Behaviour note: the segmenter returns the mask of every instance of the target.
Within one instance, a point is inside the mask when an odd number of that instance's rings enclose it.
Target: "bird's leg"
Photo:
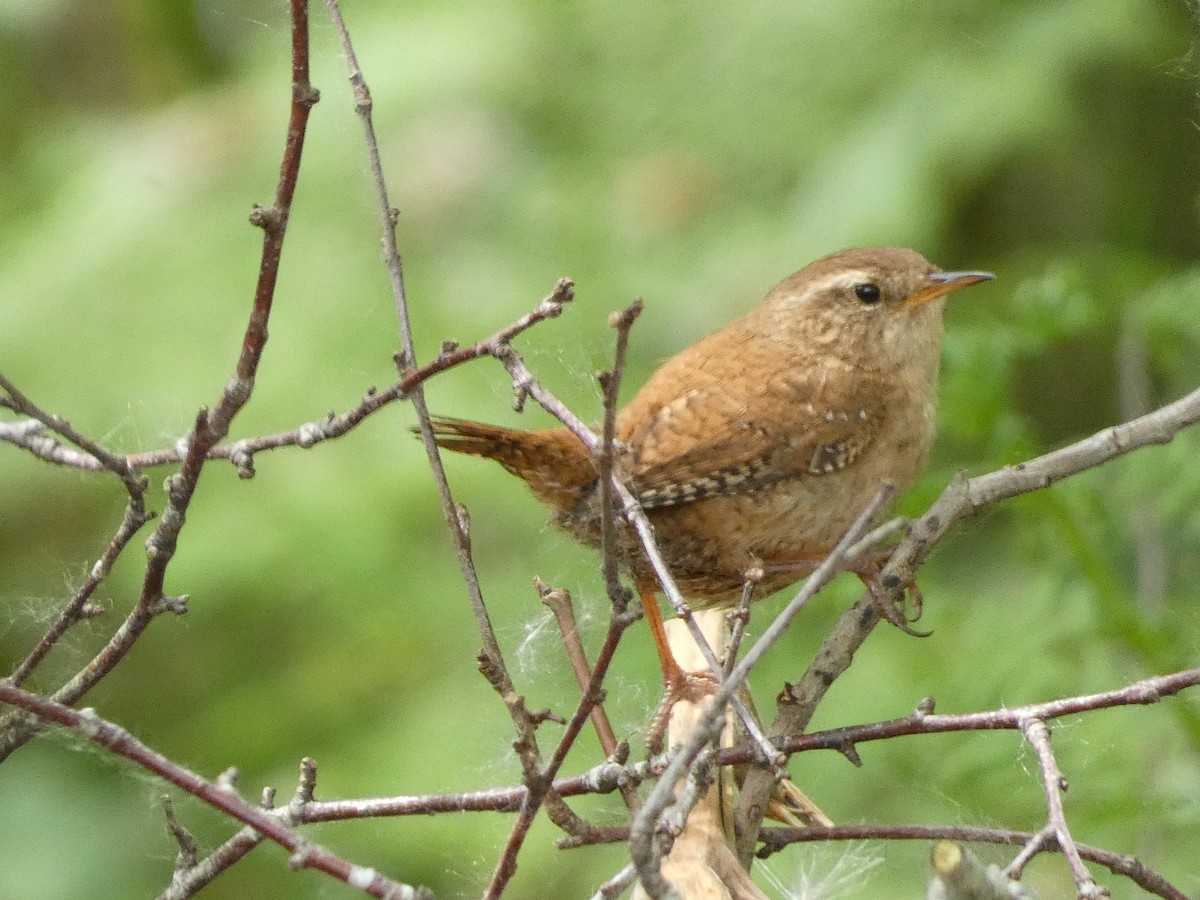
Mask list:
[[[651,721],[646,743],[652,754],[660,752],[672,708],[680,701],[695,701],[713,692],[717,686],[716,677],[710,672],[685,672],[675,658],[669,646],[663,619],[654,589],[642,587],[639,592],[645,616],[649,624],[658,655],[664,683],[664,696]]]

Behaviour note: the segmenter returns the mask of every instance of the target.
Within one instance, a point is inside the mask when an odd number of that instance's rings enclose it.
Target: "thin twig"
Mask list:
[[[1002,500],[1047,487],[1059,480],[1096,467],[1120,455],[1147,446],[1167,443],[1180,431],[1200,421],[1200,388],[1180,399],[1129,422],[1103,430],[1075,444],[1016,465],[970,479],[963,475],[955,477],[925,514],[910,524],[908,535],[900,541],[881,575],[881,582],[900,588],[913,582],[917,570],[954,523]],[[878,621],[878,602],[867,596],[845,613],[800,682],[786,692],[771,734],[797,733],[803,729],[834,678],[843,672]],[[753,770],[746,775],[738,813],[738,857],[748,863],[756,841],[757,827],[775,782],[769,773]]]
[[[600,886],[589,900],[611,900],[619,896],[631,887],[636,878],[636,871],[630,863],[624,867],[615,875]]]
[[[331,413],[288,430],[216,445],[207,451],[208,460],[227,459],[233,463],[241,477],[254,477],[253,459],[257,453],[287,447],[311,448],[322,442],[340,437],[385,406],[402,399],[431,377],[458,365],[486,356],[494,356],[497,348],[536,324],[559,315],[565,303],[573,300],[573,282],[563,277],[531,312],[466,348],[445,349],[429,363],[406,370],[396,383],[381,391],[371,386],[358,404],[341,414]],[[85,451],[75,450],[46,435],[46,425],[37,419],[31,418],[12,422],[0,422],[0,442],[7,442],[26,450],[39,459],[83,471],[103,471],[107,468],[99,458]],[[176,463],[182,460],[186,447],[179,443],[171,447],[114,456],[131,469],[138,470]]]
[[[542,772],[545,786],[544,794],[552,789],[554,779],[590,714],[591,709],[602,697],[603,683],[625,628],[632,622],[628,615],[615,615],[611,618],[604,642],[598,654],[596,663],[579,705],[567,725],[554,753]],[[516,857],[529,831],[542,799],[541,795],[531,789],[523,799],[518,816],[484,896],[486,898],[499,898],[516,869]]]
[[[692,736],[673,759],[646,801],[641,813],[634,819],[631,830],[631,855],[638,869],[639,877],[652,897],[656,896],[650,885],[660,880],[658,872],[661,858],[653,844],[653,836],[665,811],[672,801],[675,784],[695,762],[702,750],[719,730],[725,705],[763,655],[782,635],[794,617],[841,568],[845,552],[866,532],[874,518],[890,499],[895,490],[893,485],[884,485],[827,557],[805,581],[803,586],[742,659],[714,694],[712,705]]]
[[[152,516],[146,509],[145,498],[146,478],[122,457],[113,453],[96,441],[78,431],[66,420],[43,409],[22,392],[1,373],[0,385],[11,398],[5,407],[32,417],[29,421],[37,424],[39,429],[25,429],[31,433],[48,428],[72,443],[104,469],[113,472],[126,488],[129,498],[122,520],[108,546],[46,633],[8,677],[11,684],[21,685],[71,627],[82,619],[85,607],[97,588],[107,576],[113,564],[133,536]]]
[[[814,843],[828,841],[902,841],[906,840],[929,841],[947,840],[963,842],[1021,846],[1023,852],[1046,832],[1033,833],[1006,829],[959,825],[946,826],[928,825],[856,824],[794,828],[774,827],[761,829],[762,845],[756,855],[763,860],[797,843]],[[1076,844],[1082,858],[1108,868],[1113,874],[1127,878],[1145,891],[1168,900],[1188,900],[1188,896],[1159,873],[1149,868],[1134,857],[1083,844]],[[599,830],[586,837],[559,841],[558,846],[563,849],[575,849],[600,843],[619,843],[629,839],[629,827],[613,827]],[[1038,852],[1053,852],[1059,848],[1055,836],[1051,833]]]
[[[620,478],[610,477],[611,484],[620,502],[624,518],[633,528],[664,592],[685,624],[716,679],[720,680],[722,667],[692,614],[659,550],[650,521],[634,496]],[[581,440],[594,459],[603,453],[602,440],[534,377],[514,348],[506,345],[500,348],[497,357],[506,368],[518,393],[530,396]],[[781,763],[754,717],[736,695],[727,701],[732,705],[748,735],[768,763],[776,766]]]
[[[570,593],[564,589],[552,589],[539,579],[535,579],[535,584],[543,603],[551,609],[559,626],[567,656],[581,693],[586,693],[592,677],[592,672],[579,636]],[[602,703],[598,697],[589,714],[602,749],[607,759],[623,764],[627,761],[630,749],[628,743],[618,742]],[[640,799],[633,783],[628,783],[621,787],[622,796],[630,814],[635,814],[640,807]]]
[[[758,855],[763,859],[794,843],[826,841],[911,840],[930,841],[943,840],[1027,846],[1041,834],[1000,829],[965,826],[892,825],[867,824],[801,828],[769,828],[762,831],[763,846]],[[1173,885],[1162,875],[1148,868],[1134,858],[1081,844],[1076,845],[1081,857],[1106,867],[1115,874],[1126,877],[1144,890],[1168,900],[1188,900],[1187,895]],[[1059,848],[1056,841],[1052,836],[1043,849],[1048,852]]]
[[[194,865],[185,870],[174,872],[170,885],[157,896],[156,900],[188,900],[263,842],[264,838],[262,833],[250,826],[245,826]]]
[[[505,883],[515,869],[515,850],[523,839],[518,826],[532,817],[524,812],[527,807],[536,810],[544,799],[553,805],[552,817],[565,827],[583,827],[557,796],[548,793],[552,776],[543,771],[535,733],[536,723],[525,708],[524,699],[515,691],[488,613],[471,554],[464,509],[454,502],[433,433],[420,382],[415,382],[407,393],[417,414],[419,430],[484,647],[479,655],[481,670],[506,704],[518,735],[514,744],[522,764],[527,793],[520,816],[493,877],[492,885]],[[342,45],[367,150],[381,221],[385,265],[389,274],[402,343],[398,364],[402,379],[415,368],[416,354],[401,261],[396,238],[396,213],[390,203],[372,118],[372,101],[337,0],[326,0],[326,5]],[[449,366],[456,357],[451,350],[429,368],[430,375]],[[559,282],[554,297],[570,297],[570,282]],[[555,314],[562,301],[545,303],[543,318]],[[581,705],[590,708],[587,696]]]
[[[75,704],[123,659],[152,620],[165,611],[185,613],[187,596],[173,597],[164,594],[166,576],[209,450],[226,437],[232,420],[249,400],[268,335],[268,326],[285,234],[298,175],[309,112],[319,98],[309,81],[307,0],[291,0],[292,28],[292,100],[280,174],[271,208],[255,207],[249,220],[264,231],[258,281],[235,370],[213,410],[201,409],[188,436],[180,470],[166,480],[167,506],[145,545],[148,559],[140,596],[118,630],[94,658],[51,696],[61,704]],[[4,722],[0,742],[0,762],[37,733],[39,723],[25,716]],[[93,455],[107,452],[97,446],[82,446]]]
[[[616,344],[612,369],[600,375],[604,414],[600,450],[597,460],[600,516],[601,558],[602,573],[607,592],[616,614],[623,614],[631,598],[631,591],[620,582],[618,545],[615,525],[616,511],[613,489],[614,453],[619,394],[625,368],[630,330],[643,308],[643,302],[639,299],[619,313],[614,313],[610,318],[610,324],[616,331]]]
[[[12,672],[8,679],[9,683],[20,687],[69,629],[84,618],[88,603],[101,583],[107,578],[113,564],[136,533],[151,518],[149,514],[131,498],[125,509],[122,520],[104,552],[90,570],[87,576],[44,635]]]
[[[751,613],[751,605],[758,582],[762,576],[762,570],[756,568],[747,573],[742,592],[737,606],[727,614],[732,622],[723,666],[722,679],[727,679],[736,664],[741,643],[746,633]]]
[[[289,866],[296,868],[315,868],[375,897],[388,899],[430,897],[427,891],[392,881],[370,869],[355,865],[321,846],[311,842],[283,824],[275,817],[249,804],[236,794],[204,779],[151,749],[122,728],[100,718],[91,710],[79,711],[0,681],[0,702],[15,705],[47,722],[57,723],[125,758],[219,810],[251,827],[290,852]]]
[[[591,676],[591,669],[579,636],[571,595],[568,590],[552,588],[536,577],[535,586],[541,600],[551,611],[558,625],[568,660],[581,692],[586,690]],[[602,750],[608,758],[617,752],[617,739],[602,705],[598,703],[591,711],[591,718]]]
[[[1053,826],[1047,825],[1042,830],[1031,836],[1015,858],[1006,866],[1005,871],[1006,876],[1014,880],[1020,879],[1026,867],[1033,858],[1048,848],[1057,846],[1055,832]]]
[[[820,749],[833,750],[846,754],[857,744],[909,735],[992,730],[1023,730],[1026,721],[1035,719],[1045,721],[1102,709],[1154,704],[1185,689],[1200,686],[1200,667],[1165,675],[1142,679],[1115,690],[1048,701],[1016,707],[961,714],[933,714],[918,710],[905,717],[868,724],[844,727],[777,738],[776,743],[782,752],[792,754]],[[753,753],[747,748],[731,748],[720,752],[719,762],[724,766],[752,762]]]
[[[1097,467],[1117,457],[1144,447],[1169,443],[1183,429],[1200,422],[1200,388],[1184,397],[1136,419],[1100,431],[1081,441],[1031,460],[973,478],[960,475],[951,482],[925,514],[913,522],[909,535],[901,541],[883,573],[884,582],[902,585],[911,583],[919,566],[949,529],[960,520],[998,502],[1047,487],[1065,478]]]
[[[416,355],[401,258],[399,253],[396,232],[396,212],[391,205],[373,123],[371,97],[337,0],[325,0],[325,4],[340,40],[355,101],[355,108],[362,127],[381,225],[384,261],[389,277],[402,346],[398,361],[402,379],[410,375],[415,366]],[[454,500],[433,434],[420,380],[406,389],[417,415],[420,433],[431,469],[441,505],[483,644],[484,663],[497,680],[502,694],[512,692],[512,685],[487,609],[471,554],[464,510]],[[428,370],[431,375],[450,364],[434,362]]]
[[[147,484],[146,479],[124,459],[72,427],[69,421],[42,409],[19,390],[7,377],[0,373],[0,385],[10,397],[11,403],[5,404],[12,410],[27,415],[74,445],[97,461],[100,466],[115,474],[122,482],[130,496],[131,505],[144,510],[145,501],[144,494]]]
[[[999,729],[1020,730],[1022,721],[1034,717],[1046,720],[1101,709],[1151,703],[1200,684],[1200,668],[1135,682],[1114,691],[1049,701],[1017,708],[952,715],[936,715],[922,710],[900,719],[798,735],[783,741],[785,750],[796,753],[829,748],[843,753],[857,744],[909,735]],[[315,801],[310,799],[292,811],[290,823],[297,824],[369,818],[478,811],[513,812],[520,810],[528,792],[524,785],[468,793]],[[873,825],[799,830],[766,829],[762,833],[763,857],[796,840],[869,838],[940,839],[996,842],[1026,845],[1011,866],[1036,853],[1055,850],[1059,846],[1052,830],[1032,849],[1034,834],[958,826],[952,829]],[[609,793],[665,771],[666,759],[622,766],[609,760],[582,774],[555,780],[551,788],[562,797],[593,793]],[[1101,864],[1161,896],[1179,900],[1184,895],[1133,858],[1077,844],[1081,857]],[[564,849],[629,839],[629,828],[596,828],[557,842]],[[715,761],[721,767],[751,761],[752,753],[745,747],[720,750]],[[213,853],[242,855],[255,844],[241,831]],[[199,872],[188,872],[187,879],[194,880]],[[164,894],[176,898],[192,894]]]
[[[1080,900],[1097,900],[1109,897],[1109,892],[1095,881],[1084,865],[1066,821],[1061,794],[1067,790],[1067,782],[1058,766],[1050,741],[1050,732],[1044,720],[1034,717],[1021,720],[1021,730],[1035,751],[1041,772],[1048,813],[1048,824],[1053,830],[1058,844],[1075,880]]]
[[[160,798],[169,833],[177,843],[179,850],[176,860],[175,869],[176,874],[183,872],[195,866],[198,858],[198,846],[195,838],[188,829],[179,822],[175,814],[172,801],[169,795],[163,794]]]

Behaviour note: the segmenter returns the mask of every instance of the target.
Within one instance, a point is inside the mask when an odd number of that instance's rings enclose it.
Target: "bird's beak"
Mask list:
[[[962,271],[958,272],[935,272],[926,276],[928,284],[904,298],[900,306],[916,307],[960,289],[995,278],[994,274],[982,271]]]

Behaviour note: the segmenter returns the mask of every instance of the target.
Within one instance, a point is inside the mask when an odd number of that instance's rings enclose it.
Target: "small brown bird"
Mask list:
[[[944,297],[954,291],[995,277],[987,272],[942,272],[912,249],[848,249],[816,261],[778,284],[752,312],[683,350],[657,370],[616,419],[617,469],[652,521],[658,545],[683,594],[698,607],[735,603],[751,566],[763,569],[760,596],[776,591],[800,579],[826,556],[886,480],[906,490],[922,468],[934,436]],[[434,421],[438,444],[446,449],[491,458],[527,482],[539,499],[554,510],[553,521],[585,544],[600,545],[600,515],[595,462],[583,444],[565,428],[527,431],[452,419]],[[679,691],[686,680],[667,648],[655,595],[659,583],[631,528],[620,534],[620,557],[634,579],[655,636],[669,694]]]

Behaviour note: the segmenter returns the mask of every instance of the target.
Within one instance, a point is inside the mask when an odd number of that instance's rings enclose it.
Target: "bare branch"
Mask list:
[[[180,470],[166,480],[167,506],[145,545],[148,559],[140,597],[120,627],[92,661],[52,695],[54,700],[66,704],[76,703],[122,660],[152,620],[163,611],[184,612],[187,597],[168,597],[164,592],[165,577],[209,451],[224,438],[235,415],[248,403],[267,337],[269,320],[288,217],[297,179],[309,112],[319,97],[309,82],[307,0],[291,0],[292,28],[292,102],[281,168],[273,205],[266,209],[256,206],[250,220],[263,229],[264,235],[258,282],[235,371],[213,410],[201,409],[188,436]],[[29,739],[39,729],[36,721],[25,716],[4,722],[0,740],[0,762]],[[57,423],[46,423],[107,465],[125,466],[97,445]],[[123,476],[135,507],[141,500],[133,475]]]
[[[552,816],[567,828],[584,827],[555,794],[548,793],[553,776],[566,752],[561,746],[555,761],[543,770],[536,742],[534,721],[529,715],[522,698],[514,689],[486,607],[471,554],[464,510],[454,501],[433,434],[420,380],[474,355],[449,350],[427,368],[421,379],[413,379],[407,389],[418,418],[419,429],[484,646],[479,658],[481,670],[508,707],[518,735],[514,745],[522,762],[527,792],[522,809],[489,887],[489,894],[498,894],[515,869],[517,852],[534,815],[544,799],[553,807]],[[401,261],[396,242],[395,215],[389,199],[372,118],[372,102],[337,1],[326,0],[326,5],[340,39],[350,75],[356,109],[362,126],[383,230],[383,248],[401,333],[402,351],[398,360],[402,379],[411,375],[416,358]],[[570,282],[564,280],[531,316],[512,327],[512,335],[532,325],[537,319],[557,315],[562,303],[572,295]],[[572,742],[590,709],[594,696],[590,691],[584,698],[568,732]]]
[[[400,898],[432,898],[424,888],[415,888],[392,881],[370,869],[355,865],[319,845],[312,843],[281,823],[277,818],[247,803],[233,792],[211,783],[147,747],[124,729],[100,718],[91,710],[78,711],[0,681],[0,702],[15,705],[47,722],[57,723],[125,758],[223,812],[253,828],[290,852],[289,866],[296,868],[316,868],[374,897],[396,900]]]
[[[66,419],[46,412],[26,396],[6,377],[0,372],[0,386],[9,396],[11,402],[4,404],[10,409],[25,414],[79,448],[96,460],[99,466],[115,474],[121,481],[130,495],[130,505],[144,511],[146,480],[127,461],[73,428]],[[36,434],[37,429],[26,427],[25,431]]]
[[[1082,441],[1040,457],[975,478],[955,477],[925,514],[910,525],[908,536],[901,540],[881,576],[882,583],[898,591],[914,581],[917,570],[954,523],[996,502],[1046,487],[1059,480],[1099,466],[1117,456],[1145,446],[1167,443],[1180,431],[1200,420],[1200,389],[1183,398],[1127,423],[1103,430]],[[866,596],[844,614],[800,682],[786,687],[771,735],[795,734],[803,730],[832,681],[845,670],[878,621],[878,604]],[[744,783],[738,815],[738,857],[747,863],[756,843],[756,821],[760,821],[774,783],[769,773],[751,770]]]
[[[1116,690],[1049,701],[1017,707],[953,715],[935,715],[919,710],[906,717],[871,724],[839,728],[779,738],[775,741],[783,752],[790,754],[820,749],[836,750],[845,753],[856,744],[908,735],[987,730],[1023,730],[1025,721],[1036,719],[1046,721],[1095,710],[1136,705],[1150,705],[1188,688],[1200,686],[1200,667],[1166,675],[1143,679]],[[752,751],[746,747],[720,751],[721,765],[744,763],[752,761]]]
[[[602,389],[604,414],[600,450],[597,461],[600,515],[601,559],[602,572],[607,592],[617,614],[623,613],[631,597],[631,591],[620,582],[617,538],[615,525],[616,513],[613,489],[613,470],[617,413],[620,387],[623,380],[630,330],[644,307],[640,299],[610,317],[610,324],[616,331],[616,344],[613,368],[599,377]]]
[[[676,782],[694,765],[702,750],[717,733],[725,706],[764,653],[783,633],[792,620],[816,593],[836,575],[844,561],[844,555],[867,530],[881,507],[890,499],[894,486],[885,485],[858,518],[831,553],[805,581],[804,585],[733,670],[714,695],[707,715],[688,741],[674,757],[631,827],[631,852],[643,884],[658,880],[659,857],[652,844],[654,834],[663,815],[671,802]]]
[[[659,550],[652,526],[644,511],[627,486],[615,474],[610,476],[611,485],[621,503],[623,517],[633,528],[664,592],[687,627],[715,677],[720,680],[722,667],[691,612]],[[514,348],[504,344],[496,355],[508,371],[518,393],[530,396],[581,440],[594,458],[599,459],[604,453],[603,440],[534,377]],[[729,700],[747,733],[768,761],[777,764],[772,747],[753,716],[735,694]]]
[[[926,513],[914,522],[908,538],[902,540],[882,576],[896,585],[911,584],[917,567],[925,560],[933,547],[956,522],[1000,501],[1045,488],[1062,479],[1099,466],[1117,457],[1143,447],[1168,443],[1182,430],[1200,421],[1200,388],[1179,400],[1131,421],[1102,430],[1079,442],[1025,462],[970,479],[961,475],[952,481]]]
[[[1099,900],[1110,896],[1109,891],[1097,884],[1085,867],[1065,819],[1061,794],[1067,790],[1067,782],[1058,766],[1050,741],[1050,731],[1043,719],[1031,717],[1021,719],[1021,729],[1037,755],[1047,802],[1049,826],[1053,831],[1058,844],[1070,868],[1076,883],[1080,900]]]
[[[168,831],[175,840],[179,847],[175,868],[177,874],[195,866],[198,858],[198,848],[196,840],[189,830],[178,821],[169,795],[163,794],[160,798],[167,824]]]
[[[823,841],[910,840],[930,841],[945,840],[1023,846],[1037,838],[1038,834],[1010,830],[964,826],[892,825],[867,824],[801,828],[765,828],[761,834],[764,844],[758,855],[763,859],[794,843]],[[1164,878],[1132,857],[1116,854],[1087,845],[1075,845],[1083,858],[1106,867],[1115,874],[1126,877],[1144,890],[1168,900],[1187,900],[1187,895]],[[1054,850],[1059,848],[1052,837],[1043,850]]]
[[[397,382],[382,391],[370,386],[358,404],[341,414],[331,413],[288,430],[217,445],[207,450],[206,459],[229,459],[243,478],[254,476],[253,458],[257,453],[287,447],[311,448],[322,442],[341,437],[384,406],[404,398],[434,375],[471,360],[496,355],[498,348],[537,323],[559,316],[564,304],[573,300],[573,282],[563,277],[533,311],[466,348],[449,347],[427,364],[407,370]],[[39,459],[81,470],[97,472],[107,468],[103,461],[89,452],[74,450],[45,434],[46,425],[37,419],[27,419],[14,422],[0,422],[0,440],[25,449]],[[183,459],[186,445],[182,442],[172,447],[113,456],[134,471],[176,463]],[[15,409],[15,404],[4,404]]]
[[[578,633],[571,595],[564,589],[552,589],[539,579],[535,579],[535,584],[544,604],[551,609],[559,626],[567,656],[581,692],[586,695],[591,681],[592,673]],[[590,714],[601,748],[609,760],[622,764],[627,761],[630,751],[628,743],[618,742],[602,703],[603,695],[591,699],[595,702]],[[642,805],[634,784],[628,782],[621,786],[622,797],[629,812],[634,815]]]
[[[396,213],[391,205],[373,124],[370,92],[362,73],[346,24],[336,0],[326,0],[325,4],[341,43],[355,100],[355,106],[363,131],[381,225],[384,260],[389,277],[402,343],[402,350],[397,361],[403,379],[411,374],[416,358],[402,265],[396,238]],[[466,510],[454,501],[433,434],[420,380],[415,380],[407,390],[418,418],[419,428],[440,501],[483,644],[481,663],[489,680],[503,697],[515,693],[488,612],[470,550]],[[440,369],[435,362],[428,375],[450,366],[444,363]]]
[[[633,865],[629,864],[624,867],[614,876],[599,887],[590,900],[612,900],[622,894],[632,886],[636,878],[636,871]]]
[[[11,684],[19,687],[23,683],[73,625],[88,617],[89,602],[95,591],[107,577],[113,564],[135,534],[151,516],[131,498],[116,532],[102,555],[92,567],[88,575],[46,633],[12,672],[8,679]]]

